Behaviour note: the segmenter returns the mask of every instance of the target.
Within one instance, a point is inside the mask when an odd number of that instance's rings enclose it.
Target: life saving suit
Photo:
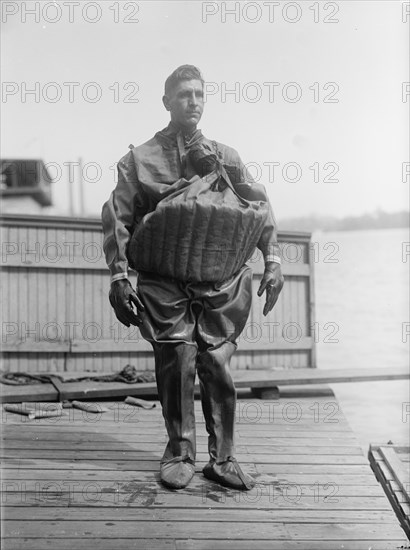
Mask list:
[[[146,310],[140,314],[143,321],[140,329],[142,336],[153,345],[157,385],[169,439],[161,464],[161,480],[173,488],[184,487],[194,471],[196,448],[195,441],[194,384],[196,371],[199,377],[202,406],[206,424],[210,461],[203,471],[206,476],[228,486],[243,489],[250,489],[254,480],[241,471],[234,458],[234,432],[236,392],[229,370],[229,363],[236,346],[236,340],[244,327],[250,310],[252,291],[252,272],[243,259],[226,278],[222,276],[209,281],[203,274],[209,271],[193,269],[197,275],[190,277],[191,269],[178,276],[179,271],[162,273],[160,268],[147,263],[140,267],[138,253],[144,254],[144,247],[133,245],[133,238],[151,214],[155,213],[171,187],[181,183],[186,186],[204,176],[190,153],[198,145],[206,152],[217,157],[236,193],[249,201],[261,201],[269,206],[258,235],[257,245],[267,261],[278,254],[276,224],[264,187],[253,181],[235,150],[219,143],[208,141],[198,129],[191,136],[184,136],[171,124],[143,145],[132,149],[118,162],[118,184],[103,208],[104,250],[113,281],[127,277],[129,267],[134,267],[138,272],[137,292]],[[202,250],[200,245],[194,254],[197,239],[186,239],[193,250],[186,250],[191,262],[202,262]],[[210,240],[217,243],[218,233],[215,229]],[[168,226],[172,232],[173,216],[168,219]],[[150,247],[153,256],[161,245]],[[157,229],[165,236],[167,225]],[[192,233],[192,228],[185,231],[188,238]],[[149,262],[149,254],[144,261]]]

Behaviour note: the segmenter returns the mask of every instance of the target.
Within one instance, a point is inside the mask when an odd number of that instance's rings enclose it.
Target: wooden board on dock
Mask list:
[[[401,447],[393,445],[370,445],[368,456],[373,472],[383,488],[403,529],[410,540],[410,447]]]
[[[159,464],[167,439],[160,405],[150,410],[132,408],[122,402],[102,402],[109,412],[94,415],[77,409],[69,409],[69,416],[53,419],[33,420],[3,412],[1,456],[3,463],[2,489],[2,547],[6,550],[87,550],[91,548],[102,550],[160,549],[179,550],[249,550],[356,550],[368,548],[375,550],[391,550],[407,546],[406,538],[379,483],[375,479],[359,444],[334,397],[292,398],[278,402],[253,399],[238,399],[236,413],[236,455],[244,470],[252,474],[257,482],[255,488],[245,493],[223,488],[203,477],[201,471],[207,460],[207,435],[199,401],[194,402],[197,424],[197,454],[196,473],[188,488],[178,491],[168,490],[158,482]]]
[[[237,370],[232,372],[237,388],[249,388],[254,389],[292,386],[342,383],[368,381],[395,380],[410,378],[410,370],[405,367],[385,367],[387,368],[335,369],[320,369],[304,368],[284,370]],[[82,381],[74,382],[58,383],[58,389],[51,384],[41,384],[18,386],[12,386],[1,383],[1,400],[5,403],[16,403],[26,401],[54,401],[65,399],[95,399],[124,397],[128,395],[138,397],[157,395],[157,390],[155,382],[150,383],[128,384],[117,382],[106,382]]]

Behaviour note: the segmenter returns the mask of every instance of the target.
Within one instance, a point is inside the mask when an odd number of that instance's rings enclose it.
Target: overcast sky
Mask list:
[[[84,2],[2,2],[2,81],[2,157],[41,158],[50,165],[50,174],[61,176],[52,189],[57,213],[68,214],[68,165],[83,157],[86,213],[97,216],[114,185],[114,166],[130,144],[139,145],[168,124],[168,115],[161,103],[164,79],[180,64],[189,63],[199,66],[207,82],[206,106],[200,127],[206,136],[236,148],[254,176],[266,186],[278,219],[315,213],[341,216],[383,209],[391,212],[407,207],[407,184],[402,181],[402,166],[408,159],[408,99],[402,97],[403,83],[409,80],[408,36],[409,30],[406,3],[392,1],[290,2],[241,2],[235,15],[223,12],[235,8],[235,2]],[[38,97],[25,91],[37,88]],[[35,15],[26,12],[35,8]]]

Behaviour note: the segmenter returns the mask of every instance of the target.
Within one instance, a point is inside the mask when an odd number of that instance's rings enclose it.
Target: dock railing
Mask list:
[[[99,219],[14,215],[3,215],[1,220],[2,248],[1,260],[3,297],[2,314],[2,368],[7,371],[44,372],[69,372],[84,371],[103,372],[120,370],[127,364],[132,364],[139,370],[152,370],[153,356],[150,345],[142,339],[137,328],[127,329],[118,322],[108,301],[109,275],[102,248],[102,227]],[[263,263],[260,251],[256,251],[249,263],[253,270],[253,304],[246,326],[238,341],[238,349],[232,361],[232,369],[256,369],[263,365],[276,369],[315,367],[314,266],[314,249],[309,232],[280,232],[278,236],[282,255],[285,286],[273,311],[266,318],[262,314],[264,298],[258,298],[256,294],[263,271]]]

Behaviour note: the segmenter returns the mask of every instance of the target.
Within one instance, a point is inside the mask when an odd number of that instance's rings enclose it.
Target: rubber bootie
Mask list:
[[[221,462],[217,462],[214,460],[210,460],[208,464],[203,468],[203,473],[206,478],[216,482],[221,485],[238,490],[251,490],[255,485],[255,480],[250,476],[242,471],[236,459],[232,457],[228,457],[227,461]]]
[[[200,382],[200,388],[202,407],[208,434],[208,448],[211,461],[221,462],[226,461],[228,457],[235,455],[234,446],[235,412],[236,398],[236,390],[229,369],[229,361],[235,349],[234,344],[228,342],[217,348],[199,354],[197,361],[197,370]]]
[[[191,480],[195,472],[195,467],[193,461],[189,458],[175,457],[171,459],[163,462],[161,462],[160,468],[160,475],[161,481],[167,488],[180,489],[185,488]]]

